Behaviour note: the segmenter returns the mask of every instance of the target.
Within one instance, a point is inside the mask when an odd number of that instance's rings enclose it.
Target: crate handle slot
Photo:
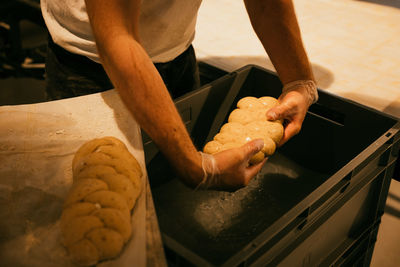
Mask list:
[[[314,212],[323,206],[328,206],[332,203],[341,195],[347,190],[350,185],[351,182],[352,172],[347,175],[334,186],[320,198],[315,202],[311,205],[311,206],[310,214]]]
[[[344,193],[349,186],[350,184],[349,180],[340,190],[339,192],[342,193]]]
[[[308,113],[339,126],[344,126],[345,122],[345,114],[341,113],[337,111],[322,105],[323,104],[316,103],[312,105],[311,105],[308,111]]]
[[[304,229],[304,228],[308,221],[308,216],[310,213],[310,208],[308,208],[304,210],[301,214],[297,216],[296,221],[298,221],[298,224],[297,229],[300,230]]]

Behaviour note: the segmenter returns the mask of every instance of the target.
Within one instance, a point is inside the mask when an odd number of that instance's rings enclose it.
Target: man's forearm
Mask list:
[[[244,0],[253,27],[276,69],[281,80],[285,84],[297,80],[312,80],[314,79],[310,65],[302,42],[299,28],[292,1],[290,0]]]
[[[188,183],[197,184],[202,178],[201,157],[194,146],[188,133],[162,80],[150,58],[139,42],[139,32],[140,0],[85,0],[86,8],[96,42],[98,52],[104,67],[113,84],[116,88],[125,104],[140,125],[149,135],[180,173]]]
[[[169,159],[173,160],[173,164],[180,170],[186,170],[187,173],[180,173],[184,176],[190,173],[201,173],[201,161],[200,156],[193,144],[169,94],[161,78],[153,64],[141,45],[128,35],[124,36],[119,36],[99,46],[99,52],[103,61],[103,65],[118,91],[122,99],[135,118],[141,126],[149,135],[161,150]],[[201,181],[192,181],[187,180],[187,183],[196,184]]]

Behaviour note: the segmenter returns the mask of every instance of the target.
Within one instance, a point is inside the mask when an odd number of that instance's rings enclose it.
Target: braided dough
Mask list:
[[[260,162],[266,157],[272,155],[275,151],[277,145],[283,136],[284,129],[281,121],[268,121],[266,118],[266,114],[269,109],[279,104],[277,99],[267,96],[262,98],[250,97],[246,97],[239,100],[237,104],[237,108],[231,112],[228,118],[228,123],[225,123],[221,128],[219,133],[215,135],[213,140],[207,143],[204,147],[203,152],[210,154],[214,154],[229,149],[239,147],[248,142],[254,139],[264,139],[264,145],[263,149],[252,157],[250,161],[251,164],[255,164]]]
[[[67,249],[69,255],[73,261],[81,265],[87,266],[95,264],[102,260],[113,258],[119,255],[125,243],[130,239],[132,231],[130,220],[131,211],[141,192],[141,180],[142,172],[139,163],[129,152],[124,144],[119,140],[113,137],[105,137],[90,141],[81,146],[75,155],[72,163],[73,177],[73,185],[66,197],[60,223],[63,244]]]

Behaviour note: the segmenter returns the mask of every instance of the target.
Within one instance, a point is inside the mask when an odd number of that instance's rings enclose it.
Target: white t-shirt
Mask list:
[[[166,62],[172,60],[186,50],[194,39],[196,19],[201,0],[142,0],[139,30],[142,45],[149,55],[153,62]],[[54,42],[68,51],[77,54],[85,56],[97,62],[100,62],[88,17],[84,0],[41,0],[41,8],[44,19]]]

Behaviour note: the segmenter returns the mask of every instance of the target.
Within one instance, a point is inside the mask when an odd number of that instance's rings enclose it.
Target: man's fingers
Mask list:
[[[245,181],[245,185],[247,185],[253,177],[257,175],[257,174],[262,168],[268,159],[269,158],[265,158],[264,160],[259,163],[258,163],[254,165],[250,165],[246,170]]]
[[[290,107],[288,105],[284,104],[280,104],[276,106],[267,111],[267,119],[272,121],[280,119],[284,119],[286,118],[289,111],[290,111]]]
[[[294,121],[293,121],[286,125],[284,132],[284,134],[278,146],[282,146],[285,143],[291,138],[299,133],[301,129],[301,124],[298,123]]]
[[[265,142],[261,139],[256,139],[251,141],[244,145],[245,147],[246,162],[248,162],[252,156],[259,152],[263,147]],[[251,165],[245,169],[245,176],[244,185],[247,185],[250,181],[261,169],[267,160],[267,158],[266,157],[263,161],[257,164],[253,165]]]
[[[263,139],[256,139],[247,143],[243,146],[244,150],[244,157],[246,160],[246,162],[255,154],[261,150],[264,146],[264,142]]]

